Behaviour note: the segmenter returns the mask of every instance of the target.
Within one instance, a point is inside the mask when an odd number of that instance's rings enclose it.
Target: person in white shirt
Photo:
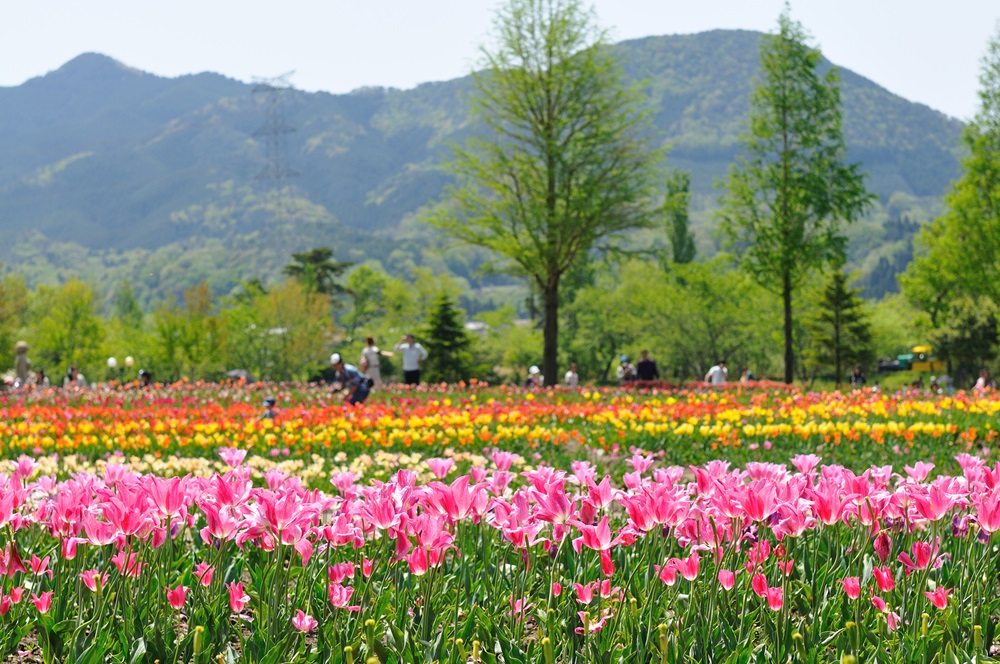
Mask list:
[[[728,375],[724,360],[720,360],[717,364],[710,368],[704,379],[708,383],[715,385],[720,385],[726,382]]]
[[[564,376],[564,380],[567,387],[574,388],[579,385],[579,377],[577,371],[577,367],[576,363],[571,363],[569,369]]]
[[[400,342],[395,345],[394,350],[401,353],[405,384],[410,385],[418,385],[420,382],[420,363],[428,358],[428,353],[419,343],[415,343],[413,334],[410,334],[403,337]]]
[[[380,388],[382,384],[380,373],[380,357],[384,354],[375,344],[373,337],[368,336],[366,340],[366,345],[362,351],[359,365],[359,369],[369,378],[373,381],[373,385]]]

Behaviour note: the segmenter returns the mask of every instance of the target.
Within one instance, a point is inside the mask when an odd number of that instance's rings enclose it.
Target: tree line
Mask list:
[[[507,304],[477,315],[475,332],[464,329],[460,287],[451,278],[415,268],[404,280],[374,266],[337,263],[328,247],[293,255],[281,284],[246,283],[237,295],[214,302],[204,283],[144,314],[126,284],[121,285],[111,315],[99,316],[87,285],[75,280],[29,292],[15,276],[6,278],[0,300],[0,352],[7,353],[17,336],[30,336],[39,358],[60,370],[69,362],[93,367],[110,354],[139,356],[162,378],[219,376],[236,367],[279,381],[315,376],[331,348],[353,355],[367,335],[388,346],[399,334],[413,332],[436,348],[429,378],[516,380],[529,365],[540,364],[550,384],[572,360],[585,378],[608,380],[620,355],[648,347],[677,381],[698,377],[720,358],[787,381],[828,377],[839,383],[851,364],[870,364],[926,341],[960,375],[992,359],[997,341],[996,314],[1000,293],[993,276],[1000,259],[1000,38],[992,40],[983,64],[980,112],[966,128],[964,174],[946,198],[947,210],[921,232],[914,261],[903,281],[903,296],[863,303],[845,271],[845,227],[861,217],[873,202],[859,164],[847,162],[842,126],[839,78],[786,8],[761,44],[760,67],[739,157],[720,186],[718,228],[727,254],[700,262],[688,222],[689,174],[667,168],[668,151],[657,147],[641,82],[627,88],[605,32],[580,0],[511,0],[497,12],[493,41],[474,76],[473,113],[485,129],[454,150],[448,165],[454,183],[422,219],[496,258],[492,266],[528,283],[528,307]]]

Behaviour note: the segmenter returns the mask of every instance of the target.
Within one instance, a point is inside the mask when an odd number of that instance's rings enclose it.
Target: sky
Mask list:
[[[104,53],[132,67],[163,76],[212,71],[245,81],[295,72],[289,79],[298,89],[342,93],[366,86],[409,88],[426,81],[446,80],[467,74],[476,64],[480,47],[489,42],[492,20],[497,4],[494,0],[149,0],[0,0],[0,86],[12,86],[55,69],[83,52]],[[976,113],[979,63],[990,38],[998,33],[999,0],[790,0],[793,18],[802,23],[829,59],[872,80],[893,92],[963,120]],[[774,28],[784,0],[591,0],[601,26],[610,29],[615,41],[654,35],[694,33],[718,28],[768,31]]]

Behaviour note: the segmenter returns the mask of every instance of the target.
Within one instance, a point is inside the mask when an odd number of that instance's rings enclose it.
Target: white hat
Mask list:
[[[533,365],[529,368],[528,373],[531,375],[535,375],[540,373],[540,370],[538,366]]]
[[[330,364],[333,365],[341,363],[342,361],[341,355],[338,353],[333,353],[330,357]]]

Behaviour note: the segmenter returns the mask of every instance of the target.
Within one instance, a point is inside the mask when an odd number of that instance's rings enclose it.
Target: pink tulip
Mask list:
[[[915,541],[911,547],[913,557],[904,552],[899,554],[897,560],[905,565],[907,576],[912,571],[925,569],[930,563],[932,555],[932,549],[930,543],[919,541]]]
[[[873,595],[871,599],[872,604],[881,612],[888,613],[888,608],[884,600],[879,596]]]
[[[553,582],[551,586],[551,594],[555,597],[559,597],[562,592],[562,585],[558,582]]]
[[[292,619],[293,626],[298,630],[305,633],[310,632],[318,626],[318,623],[312,616],[305,614],[300,608]]]
[[[51,590],[38,595],[32,594],[32,601],[37,611],[41,614],[46,614],[50,609],[52,596],[53,594]]]
[[[602,573],[607,577],[614,575],[615,567],[609,551],[603,549],[600,553]]]
[[[30,561],[30,567],[33,575],[37,575],[48,574],[49,578],[53,579],[53,571],[47,568],[50,561],[50,556],[45,556],[42,560],[33,554]]]
[[[0,616],[5,616],[9,611],[12,605],[12,597],[4,595],[0,592]]]
[[[873,547],[881,562],[885,562],[891,554],[891,541],[888,535],[885,531],[881,531],[875,539]]]
[[[338,563],[333,565],[328,568],[328,579],[330,583],[341,584],[346,578],[353,578],[355,567],[354,563],[350,562],[343,563]]]
[[[353,612],[360,611],[360,606],[356,605],[349,605],[350,599],[354,591],[354,587],[346,587],[339,584],[331,584],[329,587],[329,599],[332,605],[336,608],[345,609]]]
[[[783,590],[779,587],[773,587],[767,589],[767,602],[770,609],[776,611],[781,609],[783,605]]]
[[[232,468],[236,468],[241,465],[247,454],[246,450],[234,448],[224,448],[219,450],[219,456],[224,462]]]
[[[107,583],[109,577],[106,573],[102,575],[96,568],[82,572],[79,576],[83,581],[86,587],[93,592],[97,592],[99,587],[104,587]]]
[[[875,567],[872,571],[879,589],[884,592],[890,592],[895,586],[894,576],[889,567],[884,566],[882,567]]]
[[[987,493],[978,493],[973,495],[972,502],[976,509],[976,519],[983,531],[989,534],[1000,530],[1000,485]]]
[[[362,559],[362,573],[365,578],[370,578],[372,574],[373,570],[373,560],[367,559]]]
[[[241,613],[246,605],[251,599],[244,591],[242,582],[232,582],[227,585],[229,596],[231,610],[235,613]]]
[[[848,577],[841,580],[841,583],[845,593],[849,599],[856,600],[860,595],[861,590],[859,577]]]
[[[175,589],[166,589],[166,594],[168,601],[173,608],[178,610],[182,608],[186,601],[186,596],[190,588],[183,585],[178,585]]]
[[[25,592],[23,587],[15,587],[10,591],[10,596],[12,603],[16,605],[20,603],[23,597],[24,592]]]
[[[202,562],[195,565],[195,575],[201,585],[206,587],[212,584],[214,573],[214,567],[208,565],[208,563]]]
[[[675,564],[676,559],[672,559],[663,566],[653,566],[658,572],[659,579],[667,586],[673,586],[676,582],[678,571],[676,563]]]
[[[759,573],[752,576],[751,587],[752,589],[758,596],[763,597],[767,596],[768,589],[768,585],[764,574]]]
[[[424,460],[436,478],[442,479],[449,474],[455,463],[454,459],[436,458]]]
[[[952,591],[951,589],[946,589],[942,587],[938,587],[933,593],[924,591],[924,593],[934,606],[939,609],[945,609],[948,604],[948,600],[949,596]]]
[[[735,585],[735,574],[731,571],[723,569],[718,571],[718,581],[725,590],[731,590]]]
[[[573,585],[576,593],[576,602],[583,604],[588,604],[593,600],[594,594],[595,584],[591,583],[591,584],[584,585],[577,583]]]
[[[676,565],[677,570],[686,581],[694,581],[698,576],[700,565],[700,559],[697,551],[693,551],[686,559],[673,559]]]

